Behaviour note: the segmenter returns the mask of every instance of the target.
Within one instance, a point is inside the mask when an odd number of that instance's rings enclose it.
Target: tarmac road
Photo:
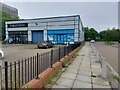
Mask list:
[[[101,42],[97,42],[93,44],[99,51],[101,54],[110,65],[118,72],[118,47],[114,47],[111,45],[107,45]],[[116,43],[116,45],[117,45],[117,44]]]

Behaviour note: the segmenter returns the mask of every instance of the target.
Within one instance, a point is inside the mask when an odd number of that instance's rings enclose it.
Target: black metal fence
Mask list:
[[[15,88],[13,89],[19,88],[31,80],[35,78],[38,78],[38,75],[48,68],[51,67],[52,69],[52,65],[56,62],[61,60],[60,59],[67,55],[72,51],[78,47],[79,45],[80,47],[80,43],[75,43],[77,44],[73,44],[66,46],[53,49],[51,51],[41,54],[38,53],[34,56],[27,58],[23,60],[19,60],[16,62],[12,63],[4,62],[4,67],[0,70],[2,70],[2,81],[0,81],[1,83],[0,87],[7,90],[8,88],[10,89]]]

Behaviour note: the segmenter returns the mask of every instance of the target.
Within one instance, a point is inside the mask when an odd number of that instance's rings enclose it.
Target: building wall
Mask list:
[[[0,2],[0,6],[2,6],[1,12],[2,11],[8,13],[13,16],[17,17],[18,15],[18,9],[15,8],[5,4],[1,3]]]
[[[81,22],[80,18],[77,14],[76,16],[60,17],[49,18],[35,19],[26,20],[16,21],[10,21],[6,22],[6,37],[10,36],[8,35],[10,31],[26,31],[27,29],[28,33],[28,41],[31,42],[32,42],[32,31],[43,31],[43,34],[44,40],[48,40],[48,35],[50,35],[50,32],[55,31],[53,32],[58,32],[56,33],[52,33],[53,35],[57,35],[62,34],[65,38],[65,35],[69,36],[69,33],[72,29],[74,33],[73,32],[73,36],[71,33],[71,37],[75,38],[74,39],[71,43],[82,41],[80,40],[82,36],[81,36],[83,31],[81,30],[82,28],[81,29],[82,24],[80,27],[80,22]],[[21,23],[28,23],[28,27],[22,27],[12,28],[8,28],[8,24],[16,24],[16,23],[20,24]],[[62,33],[66,31],[67,31],[69,32],[67,33]],[[59,39],[59,36],[56,37]],[[69,38],[68,36],[67,39]],[[62,39],[62,36],[61,37]]]

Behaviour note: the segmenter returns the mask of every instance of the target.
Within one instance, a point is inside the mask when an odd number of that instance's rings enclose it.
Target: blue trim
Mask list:
[[[67,42],[71,42],[74,43],[74,29],[66,29],[62,30],[48,30],[47,32],[47,36],[48,34],[47,39],[49,37],[49,39],[48,40],[54,43],[55,44],[67,44]],[[69,39],[68,40],[68,38],[69,38]],[[52,40],[50,40],[50,39],[51,39]]]

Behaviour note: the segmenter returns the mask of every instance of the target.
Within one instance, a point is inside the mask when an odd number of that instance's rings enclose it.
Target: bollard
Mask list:
[[[102,63],[101,77],[104,79],[107,79],[107,64],[105,60],[103,58]]]
[[[2,90],[2,67],[0,65],[0,90]]]

